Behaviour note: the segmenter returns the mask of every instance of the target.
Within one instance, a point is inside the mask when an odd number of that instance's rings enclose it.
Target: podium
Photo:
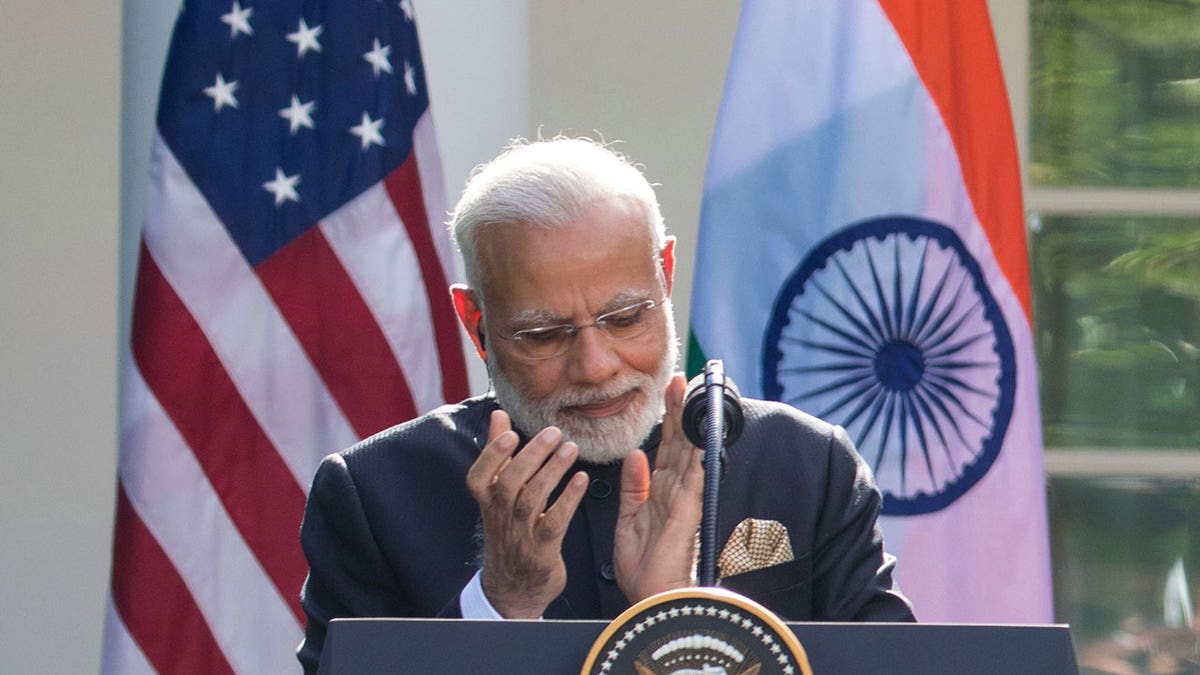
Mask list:
[[[608,624],[604,621],[500,621],[414,619],[335,619],[330,623],[319,672],[323,675],[354,675],[370,673],[525,673],[578,675],[593,644]],[[961,673],[976,675],[1058,675],[1079,673],[1067,625],[1019,625],[883,623],[787,623],[807,653],[814,675],[833,674],[873,675]]]

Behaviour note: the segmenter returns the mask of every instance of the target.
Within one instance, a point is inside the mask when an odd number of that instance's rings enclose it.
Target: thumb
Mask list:
[[[641,506],[649,497],[651,479],[648,459],[644,451],[637,449],[630,452],[623,461],[618,519],[623,520],[637,513]]]

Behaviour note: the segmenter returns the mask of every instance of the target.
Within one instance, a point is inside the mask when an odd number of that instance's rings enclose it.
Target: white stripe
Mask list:
[[[126,378],[121,441],[122,453],[119,472],[131,505],[179,572],[232,668],[241,673],[272,673],[296,670],[294,651],[302,637],[301,628],[290,609],[242,539],[188,446],[147,386],[136,365],[131,365]]]
[[[414,131],[414,148],[419,166],[426,207],[434,242],[448,283],[465,282],[465,274],[461,256],[455,248],[446,225],[449,220],[448,210],[453,206],[446,201],[445,180],[436,140],[435,129],[430,109],[418,121]],[[468,390],[472,392],[485,392],[490,384],[483,361],[472,357],[475,348],[466,332],[460,329],[456,319],[455,326],[457,348],[462,350],[469,380]]]
[[[430,229],[435,247],[447,280],[452,281],[461,279],[458,257],[451,241],[446,225],[449,219],[445,194],[444,176],[431,111],[427,109],[414,127],[413,146],[420,174],[423,197]]]
[[[140,648],[133,639],[117,612],[110,593],[106,602],[102,659],[100,672],[104,675],[155,675],[155,671]]]
[[[258,278],[204,198],[193,185],[157,131],[153,139],[145,233],[145,242],[163,273],[201,327],[264,432],[283,457],[296,480],[306,491],[319,460],[325,455],[351,445],[358,438]]]
[[[868,64],[850,62],[847,68],[837,69],[808,60],[814,54],[840,54],[839,62],[869,57],[899,41],[876,0],[831,0],[808,2],[789,0],[763,0],[743,3],[732,57],[718,117],[720,127],[714,136],[705,183],[710,189],[773,151],[777,141],[801,134],[840,114],[842,109],[860,104],[912,78],[911,62],[905,57],[892,60],[876,60]],[[853,44],[869,46],[846,53],[845,47]],[[839,91],[837,99],[828,95],[830,91]],[[784,100],[784,105],[769,105]]]
[[[417,255],[384,185],[380,183],[373,186],[324,219],[319,227],[379,324],[393,353],[402,367],[418,412],[425,412],[443,403],[441,371],[428,301]],[[434,289],[435,293],[448,293],[447,289]]]

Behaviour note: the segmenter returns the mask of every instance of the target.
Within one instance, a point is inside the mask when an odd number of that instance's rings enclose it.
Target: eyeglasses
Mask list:
[[[562,356],[568,351],[575,335],[585,328],[594,327],[612,341],[623,341],[639,337],[647,333],[650,327],[647,313],[662,305],[662,301],[645,300],[634,304],[599,315],[589,324],[575,325],[567,324],[537,327],[518,331],[509,337],[499,335],[504,339],[511,341],[518,356],[532,360],[543,360]]]

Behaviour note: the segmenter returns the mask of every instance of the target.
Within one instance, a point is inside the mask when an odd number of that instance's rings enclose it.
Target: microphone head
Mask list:
[[[706,392],[706,373],[700,373],[689,381],[685,394],[682,415],[682,425],[685,435],[692,444],[700,448],[706,447],[708,406]],[[744,426],[744,418],[739,393],[735,384],[731,378],[725,376],[721,387],[724,423],[724,431],[722,447],[727,447],[733,444],[740,435]]]

